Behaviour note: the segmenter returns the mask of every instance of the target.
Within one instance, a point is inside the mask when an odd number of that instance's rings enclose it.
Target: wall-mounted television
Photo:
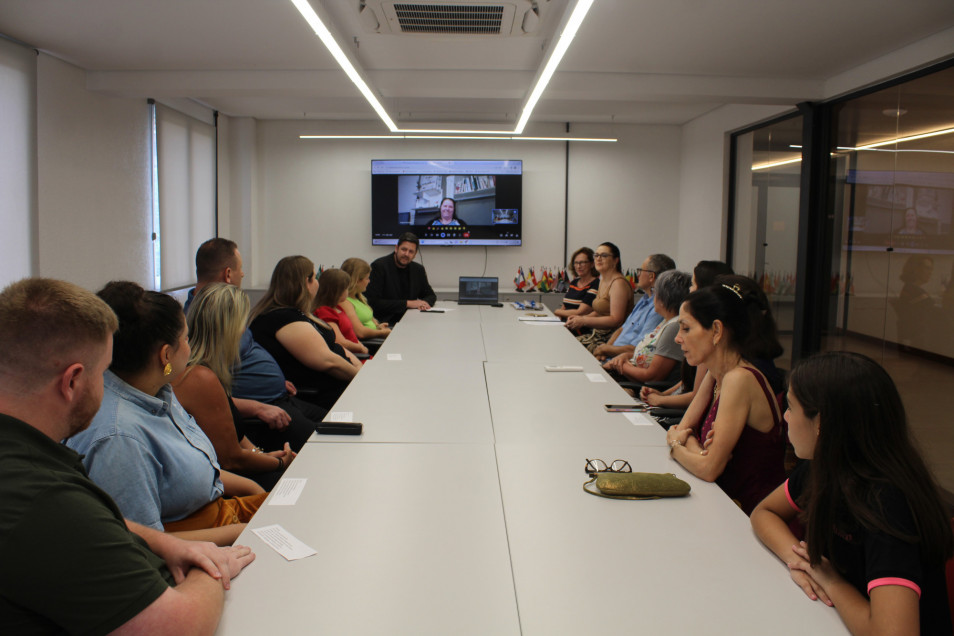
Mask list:
[[[409,231],[415,233],[423,245],[466,246],[520,246],[522,241],[522,160],[407,160],[372,160],[371,173],[371,228],[373,245],[394,245],[401,234]]]

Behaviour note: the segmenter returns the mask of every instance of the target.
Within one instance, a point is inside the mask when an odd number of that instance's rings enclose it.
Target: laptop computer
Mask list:
[[[461,276],[459,279],[459,292],[458,303],[462,305],[492,305],[498,302],[498,277],[485,277]]]

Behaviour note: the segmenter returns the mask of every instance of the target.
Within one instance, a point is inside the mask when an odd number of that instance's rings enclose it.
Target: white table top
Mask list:
[[[497,444],[497,459],[523,635],[608,633],[673,634],[844,634],[846,629],[834,609],[809,600],[791,580],[786,567],[754,537],[748,519],[717,486],[695,478],[670,459],[665,449],[641,446],[630,447],[594,442],[568,445],[550,444]],[[689,497],[643,501],[611,500],[589,495],[583,491],[585,459],[625,459],[639,472],[671,472],[692,485]]]
[[[363,434],[359,436],[342,436],[312,435],[309,441],[475,443],[493,444],[493,434],[482,363],[477,360],[450,365],[446,362],[421,360],[412,352],[408,359],[390,360],[380,353],[358,373],[325,419],[340,411],[354,414],[349,420],[363,423]]]
[[[243,533],[238,543],[251,546],[258,557],[233,583],[218,634],[284,634],[520,634],[493,445],[390,444],[310,444],[289,469],[287,477],[307,477],[307,484],[296,506],[263,506],[253,519],[250,528],[278,524],[317,551],[315,556],[288,562],[249,531]]]
[[[570,365],[584,365],[595,368],[599,366],[595,358],[575,338],[562,324],[533,325],[520,322],[515,319],[510,321],[494,321],[483,325],[484,344],[486,352],[486,360],[494,362],[509,361],[519,362],[532,361],[540,361],[545,364]]]
[[[250,529],[279,523],[319,554],[289,563],[247,530],[239,541],[254,548],[258,558],[234,583],[218,633],[226,635],[276,633],[387,634],[575,634],[582,633],[709,634],[843,634],[846,630],[834,610],[808,600],[790,580],[786,568],[757,541],[744,514],[717,487],[690,476],[668,457],[663,429],[647,417],[636,426],[624,414],[604,412],[603,404],[632,402],[564,328],[518,325],[513,307],[457,307],[445,314],[408,314],[374,357],[358,374],[331,412],[349,411],[366,426],[362,437],[316,436],[304,448],[286,475],[310,480],[295,507],[264,506],[251,521]],[[692,495],[678,500],[611,501],[583,493],[585,458],[628,459],[637,471],[674,472],[692,484]],[[547,373],[545,364],[582,365],[585,372]],[[586,372],[608,380],[592,383]]]
[[[601,442],[611,444],[665,446],[665,431],[651,417],[641,414],[627,416],[621,413],[609,413],[603,408],[605,404],[634,404],[634,400],[595,363],[585,372],[547,372],[541,363],[487,362],[484,366],[496,443],[540,443]],[[595,383],[588,378],[591,374],[606,381]],[[637,420],[638,424],[633,424],[629,418]]]

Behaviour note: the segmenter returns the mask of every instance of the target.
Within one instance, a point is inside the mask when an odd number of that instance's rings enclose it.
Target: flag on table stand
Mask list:
[[[529,281],[530,285],[526,291],[532,291],[538,286],[538,282],[534,268],[531,265],[530,272]]]
[[[635,272],[632,270],[626,270],[625,278],[629,283],[632,289],[635,290],[637,282]]]
[[[550,281],[547,270],[544,266],[541,270],[541,279],[538,286],[538,291],[545,293],[550,291]]]
[[[518,275],[514,278],[514,282],[516,290],[522,292],[526,286],[527,283],[522,266],[518,266]]]

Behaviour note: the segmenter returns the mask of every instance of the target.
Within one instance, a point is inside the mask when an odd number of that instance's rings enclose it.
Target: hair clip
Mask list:
[[[722,283],[722,287],[732,292],[741,300],[743,299],[739,285],[737,284],[730,286]]]

